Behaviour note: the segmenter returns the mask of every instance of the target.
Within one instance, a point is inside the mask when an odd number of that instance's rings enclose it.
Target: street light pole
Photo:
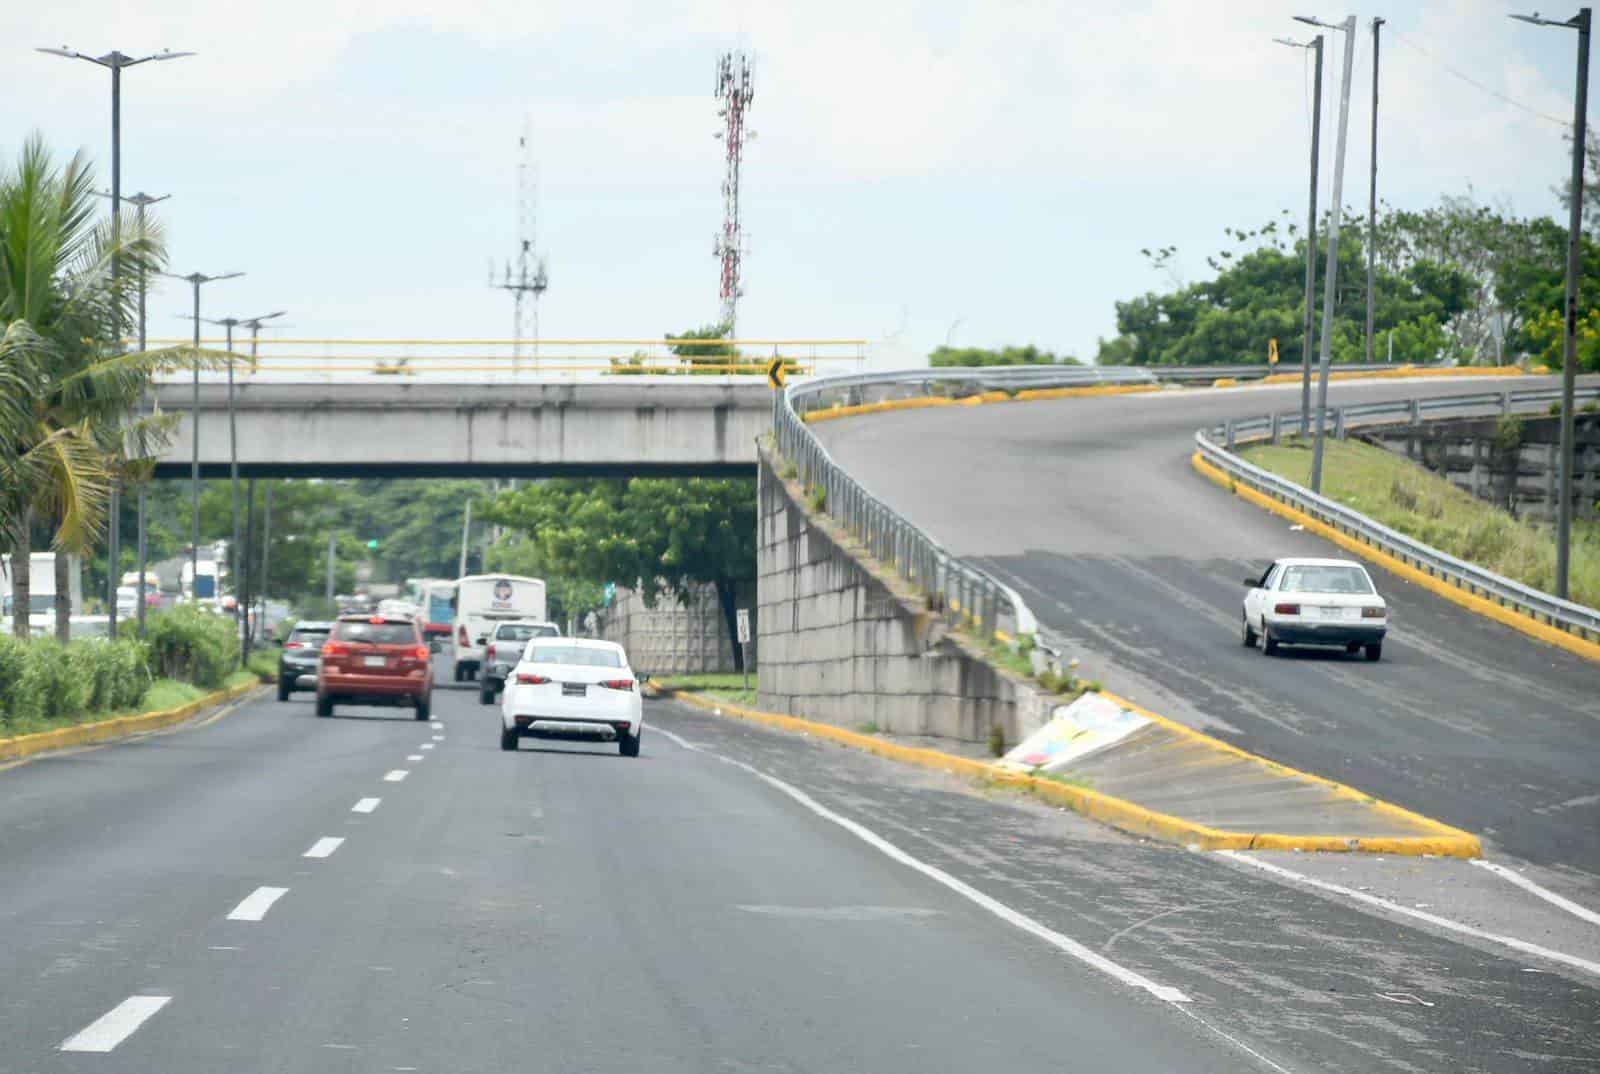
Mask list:
[[[1569,227],[1565,290],[1565,327],[1563,345],[1563,375],[1560,432],[1559,497],[1557,518],[1555,595],[1565,600],[1569,595],[1570,537],[1573,496],[1575,433],[1574,399],[1577,358],[1576,335],[1581,264],[1581,234],[1584,191],[1584,153],[1586,141],[1586,109],[1591,30],[1591,8],[1584,7],[1571,19],[1563,22],[1532,16],[1512,15],[1514,19],[1538,25],[1576,29],[1578,33],[1577,75],[1574,106],[1573,139],[1569,201]]]
[[[200,529],[199,514],[200,481],[199,470],[199,419],[200,315],[200,288],[206,283],[241,277],[245,273],[232,273],[210,276],[198,272],[183,276],[162,273],[167,276],[191,283],[193,299],[192,315],[193,329],[193,367],[191,421],[192,454],[191,467],[191,547],[190,556],[192,587],[198,589],[198,550]]]
[[[165,51],[141,57],[128,56],[116,50],[98,57],[81,54],[64,46],[60,48],[40,48],[35,51],[67,58],[83,60],[111,70],[111,90],[112,177],[111,208],[113,241],[112,258],[113,291],[120,280],[120,255],[121,153],[120,86],[122,69],[144,63],[179,58],[194,53]],[[119,481],[112,480],[108,503],[108,636],[114,640],[117,634],[117,610],[116,595],[120,572],[120,535],[121,493]],[[113,304],[112,326],[113,346],[121,348],[120,299]]]
[[[1324,303],[1320,344],[1318,393],[1311,479],[1312,491],[1321,493],[1327,398],[1331,359],[1331,340],[1336,299],[1338,242],[1342,211],[1342,186],[1347,138],[1356,18],[1352,15],[1336,25],[1323,23],[1313,18],[1296,16],[1297,20],[1330,29],[1340,29],[1345,35],[1339,124],[1336,140],[1335,160],[1324,284]]]
[[[1308,44],[1280,38],[1274,40],[1281,44],[1311,50],[1315,56],[1312,125],[1310,156],[1304,303],[1300,435],[1303,440],[1309,433],[1312,356],[1314,347],[1315,273],[1321,106],[1323,75],[1324,37],[1319,34]]]
[[[1375,339],[1374,330],[1375,296],[1376,200],[1378,131],[1380,29],[1386,20],[1376,16],[1372,22],[1373,51],[1369,191],[1369,205],[1367,243],[1366,336],[1366,362],[1371,365],[1375,360]]]

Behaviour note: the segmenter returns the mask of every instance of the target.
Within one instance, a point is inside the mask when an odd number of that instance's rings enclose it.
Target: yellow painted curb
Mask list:
[[[205,708],[231,700],[257,688],[260,682],[248,682],[235,687],[222,689],[169,710],[119,717],[31,734],[0,739],[0,761],[16,760],[47,751],[115,740],[180,723]]]
[[[1581,638],[1429,574],[1271,497],[1232,481],[1226,474],[1209,463],[1196,450],[1191,457],[1192,466],[1198,473],[1249,502],[1304,526],[1309,530],[1405,579],[1477,614],[1590,660],[1600,661],[1600,644]]]
[[[810,424],[839,418],[901,410],[954,406],[974,406],[992,403],[1017,402],[1058,398],[1103,396],[1160,391],[1160,385],[1103,385],[1082,387],[1020,390],[1013,395],[998,390],[957,398],[932,396],[889,400],[848,406],[840,405],[809,411],[802,415],[802,420]]]
[[[781,714],[765,713],[687,692],[669,692],[654,688],[654,696],[665,696],[704,709],[782,730],[811,735],[895,761],[980,780],[993,785],[1032,794],[1129,833],[1206,850],[1239,850],[1262,849],[1481,857],[1481,844],[1474,836],[1361,794],[1353,789],[1273,763],[1155,715],[1112,695],[1106,696],[1196,740],[1297,777],[1337,789],[1342,793],[1438,830],[1439,835],[1414,837],[1368,837],[1236,832],[1220,830],[1167,814],[1159,813],[1122,799],[1052,779],[998,769],[989,763],[923,748],[897,744],[827,724]]]

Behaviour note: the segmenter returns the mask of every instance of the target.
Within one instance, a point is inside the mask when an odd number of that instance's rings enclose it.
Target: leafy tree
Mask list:
[[[483,510],[484,519],[514,528],[536,546],[535,554],[546,578],[568,576],[595,584],[614,581],[637,589],[650,607],[665,592],[685,600],[698,585],[713,585],[731,637],[736,627],[737,586],[754,580],[756,569],[756,497],[753,479],[660,479],[634,478],[625,480],[553,480],[498,494]]]
[[[1080,361],[1071,355],[1059,355],[1041,350],[1033,345],[1021,346],[1006,346],[999,349],[937,347],[929,356],[929,365],[935,367],[969,367],[1052,364],[1081,365]]]

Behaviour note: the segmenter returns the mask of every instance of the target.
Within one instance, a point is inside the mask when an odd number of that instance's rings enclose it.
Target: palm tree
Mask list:
[[[58,171],[40,135],[29,136],[12,172],[0,175],[0,536],[9,536],[13,552],[14,631],[27,637],[31,522],[36,517],[52,527],[57,557],[57,635],[65,640],[67,632],[67,555],[88,553],[105,523],[105,511],[112,482],[142,477],[130,461],[156,453],[171,430],[172,418],[132,416],[153,374],[203,359],[186,348],[121,354],[116,326],[131,321],[134,280],[164,263],[163,241],[157,224],[124,226],[119,235],[105,222],[96,225],[91,169],[81,151]]]

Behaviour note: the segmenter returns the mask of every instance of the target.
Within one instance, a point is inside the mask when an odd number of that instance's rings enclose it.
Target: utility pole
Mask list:
[[[259,334],[263,322],[282,316],[287,312],[279,310],[263,316],[240,320],[239,325],[250,328],[251,334],[250,365],[252,374],[256,372],[258,365],[258,348]]]
[[[1281,38],[1274,39],[1279,43],[1312,51],[1315,59],[1312,122],[1310,153],[1303,332],[1301,403],[1300,414],[1300,435],[1303,440],[1309,435],[1312,357],[1314,347],[1315,273],[1321,106],[1323,75],[1324,37],[1320,34],[1307,44]]]
[[[466,503],[458,568],[458,577],[466,576],[468,553],[468,546],[472,514],[472,502],[469,497]]]
[[[1324,303],[1320,344],[1318,393],[1311,479],[1313,492],[1320,493],[1323,464],[1327,398],[1331,359],[1331,340],[1337,291],[1337,250],[1341,219],[1342,187],[1347,138],[1356,18],[1352,15],[1338,24],[1323,23],[1313,18],[1297,16],[1297,20],[1330,29],[1339,29],[1345,34],[1339,122],[1337,135],[1324,285]]]
[[[252,477],[247,484],[245,537],[244,554],[241,560],[238,603],[242,611],[242,657],[247,663],[250,653],[252,632],[251,627],[249,580],[249,554],[253,543],[254,525],[254,491],[255,481]]]
[[[198,589],[198,548],[200,537],[199,508],[200,489],[199,458],[199,385],[200,351],[200,288],[205,283],[241,277],[245,273],[233,273],[211,276],[196,272],[185,276],[163,273],[170,278],[182,280],[191,284],[193,300],[192,316],[193,328],[193,387],[191,417],[192,460],[191,465],[191,550],[190,555],[192,586]]]
[[[1577,75],[1575,91],[1571,175],[1569,190],[1569,225],[1565,293],[1565,329],[1563,345],[1563,379],[1560,427],[1560,455],[1555,587],[1556,595],[1565,600],[1569,595],[1570,538],[1573,492],[1575,437],[1574,394],[1577,361],[1576,332],[1578,314],[1581,237],[1584,190],[1584,153],[1586,141],[1586,109],[1591,30],[1591,8],[1584,7],[1571,19],[1563,22],[1532,16],[1512,15],[1514,19],[1538,25],[1576,29],[1578,33]]]
[[[1374,325],[1375,293],[1376,203],[1378,126],[1380,29],[1386,20],[1376,16],[1372,22],[1373,41],[1369,205],[1367,243],[1366,336],[1366,363],[1374,363],[1375,347]]]
[[[328,539],[326,577],[326,599],[330,606],[334,604],[335,596],[335,573],[336,535],[330,533]],[[337,615],[336,606],[332,614]]]
[[[272,484],[268,483],[265,487],[264,503],[262,553],[260,596],[260,612],[257,623],[265,623],[265,604],[268,592],[268,570],[269,566]]]
[[[35,51],[67,58],[83,60],[111,71],[112,189],[110,193],[113,241],[112,260],[112,280],[114,291],[120,279],[120,210],[121,200],[120,145],[121,137],[120,96],[121,73],[123,69],[148,62],[175,59],[194,53],[165,51],[141,57],[130,56],[115,50],[97,57],[79,53],[64,46],[60,48],[39,48]],[[108,636],[114,640],[117,635],[117,612],[116,593],[120,576],[120,535],[121,495],[120,482],[114,478],[111,484],[108,501]],[[113,347],[121,351],[120,301],[113,305],[112,328]],[[143,321],[142,285],[144,276],[141,272],[141,328]],[[142,599],[139,611],[142,632]],[[140,588],[142,592],[143,580],[141,574]]]

